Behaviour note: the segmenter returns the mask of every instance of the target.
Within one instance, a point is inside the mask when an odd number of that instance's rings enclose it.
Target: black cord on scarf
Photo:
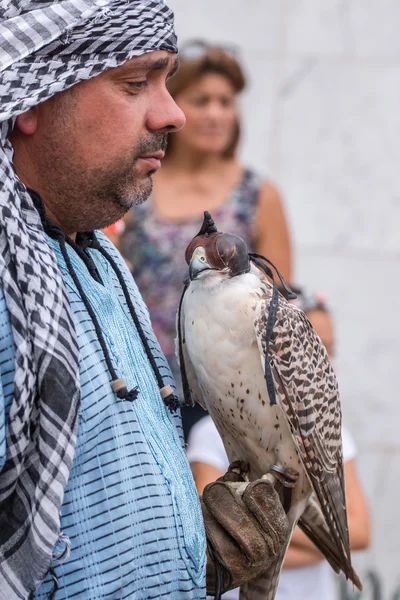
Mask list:
[[[269,347],[273,328],[275,324],[278,305],[279,294],[278,287],[275,280],[273,272],[263,261],[271,265],[276,272],[281,282],[283,290],[283,295],[289,300],[296,298],[296,294],[294,294],[279,271],[271,261],[262,255],[255,253],[249,253],[250,260],[260,268],[266,275],[272,279],[272,284],[273,288],[272,297],[269,305],[269,309],[265,335],[265,372],[266,384],[271,406],[276,404],[276,396],[275,385],[272,374],[272,365],[269,359]]]
[[[51,237],[59,241],[62,254],[68,270],[70,274],[93,323],[109,371],[112,379],[111,385],[118,397],[127,400],[136,400],[138,393],[138,388],[128,391],[124,380],[117,377],[101,328],[94,311],[85,293],[73,266],[66,247],[67,242],[86,264],[91,274],[95,279],[100,280],[97,271],[88,260],[83,248],[77,245],[58,228],[49,221],[44,213],[41,213],[45,232]],[[89,235],[79,234],[85,246],[99,251],[110,264],[121,286],[131,316],[136,327],[160,389],[160,393],[165,404],[171,413],[176,412],[181,404],[170,385],[165,385],[135,310],[128,288],[121,272],[116,262],[100,244],[94,233]]]
[[[59,242],[61,251],[67,267],[70,274],[93,323],[97,337],[99,341],[109,371],[112,378],[111,385],[118,398],[126,400],[134,400],[137,398],[138,392],[137,388],[134,388],[129,392],[124,381],[117,376],[99,323],[94,311],[84,291],[70,259],[66,246],[66,238],[60,236]],[[71,242],[67,242],[71,245]]]
[[[94,233],[91,242],[91,247],[101,253],[109,263],[114,271],[122,288],[129,311],[137,330],[158,383],[161,395],[165,404],[171,413],[176,412],[180,405],[179,401],[171,386],[165,384],[161,375],[145,334],[138,318],[125,280],[114,258],[100,245]]]
[[[49,572],[53,581],[53,587],[50,592],[48,596],[48,600],[54,600],[55,595],[59,588],[59,582],[57,577],[55,573],[55,567],[49,567]]]
[[[103,353],[111,378],[111,385],[118,398],[130,401],[136,400],[138,393],[138,389],[134,388],[128,391],[125,381],[117,375],[111,360],[110,354],[105,341],[100,325],[89,300],[86,295],[70,259],[66,246],[67,242],[76,251],[88,267],[89,271],[97,281],[99,279],[96,269],[92,274],[87,258],[82,249],[65,235],[63,231],[49,221],[45,213],[44,208],[39,205],[38,209],[41,217],[44,230],[51,238],[57,240],[67,268],[89,315],[93,323],[97,337]],[[37,197],[36,202],[41,201],[41,197]]]

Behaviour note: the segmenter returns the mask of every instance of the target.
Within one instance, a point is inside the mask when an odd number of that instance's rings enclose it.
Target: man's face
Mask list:
[[[82,82],[31,110],[36,121],[33,133],[22,135],[25,159],[31,164],[24,181],[42,194],[49,217],[68,233],[105,227],[119,219],[129,208],[146,200],[152,191],[152,175],[159,167],[166,146],[168,133],[180,129],[186,119],[167,91],[165,83],[177,67],[177,57],[165,51],[155,51],[128,61],[120,67],[109,70],[90,80]],[[16,160],[20,146],[16,144]],[[18,159],[16,165],[18,174]]]

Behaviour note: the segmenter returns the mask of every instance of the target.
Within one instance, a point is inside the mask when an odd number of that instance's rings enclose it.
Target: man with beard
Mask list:
[[[169,134],[183,126],[185,118],[168,93],[165,84],[178,67],[172,13],[161,0],[10,0],[0,3],[0,531],[0,599],[131,599],[170,598],[186,600],[205,598],[206,542],[201,507],[183,450],[180,421],[171,375],[151,328],[147,311],[124,261],[104,235],[93,231],[117,221],[130,207],[146,200],[152,189],[152,175],[160,166]],[[251,543],[246,545],[246,578],[253,576]],[[241,515],[245,530],[254,525],[248,509]]]

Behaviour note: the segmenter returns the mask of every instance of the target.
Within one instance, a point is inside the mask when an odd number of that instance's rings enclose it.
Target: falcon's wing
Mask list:
[[[274,378],[279,403],[285,415],[302,462],[322,509],[326,522],[343,562],[343,570],[349,578],[352,572],[350,558],[350,552],[346,508],[341,437],[341,410],[337,382],[325,348],[303,312],[280,297],[276,319],[269,345],[269,358]],[[265,332],[272,287],[266,282],[265,292],[258,301],[255,316],[255,330],[263,367],[265,359]]]
[[[184,398],[185,403],[194,405],[197,402],[205,410],[207,410],[202,395],[202,393],[198,384],[197,376],[188,354],[186,346],[185,333],[185,325],[184,296],[183,294],[177,314],[176,324],[177,328],[177,336],[175,340],[175,353],[181,370],[182,384],[185,396],[190,396]],[[187,381],[187,387],[185,384],[185,376]]]

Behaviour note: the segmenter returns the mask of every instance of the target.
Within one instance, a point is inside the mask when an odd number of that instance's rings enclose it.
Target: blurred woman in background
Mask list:
[[[175,317],[184,280],[187,276],[187,266],[184,259],[185,248],[200,227],[204,210],[210,211],[219,230],[237,234],[245,240],[250,249],[265,255],[273,261],[287,280],[291,279],[291,252],[288,229],[280,194],[272,182],[263,180],[251,169],[244,166],[237,158],[240,129],[237,101],[246,85],[242,68],[230,49],[209,46],[202,42],[185,44],[180,53],[180,70],[168,83],[169,91],[186,116],[186,125],[181,131],[169,137],[168,148],[160,170],[154,177],[154,186],[151,200],[132,211],[121,239],[120,250],[132,265],[136,281],[149,309],[154,330],[173,371],[176,381],[180,383],[180,375],[174,352]],[[203,409],[188,409],[184,415],[184,425],[188,429],[197,412]]]

